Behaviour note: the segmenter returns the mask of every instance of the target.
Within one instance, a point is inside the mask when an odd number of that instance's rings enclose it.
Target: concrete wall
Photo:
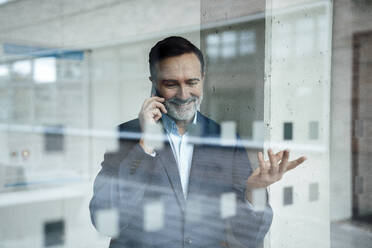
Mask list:
[[[331,219],[334,220],[346,219],[351,217],[352,202],[351,165],[351,114],[352,110],[351,101],[352,69],[352,18],[351,1],[335,1],[334,6],[333,20],[332,61],[332,81],[331,85],[332,89],[331,114],[331,171],[330,175],[331,185],[331,196],[330,200],[331,214]]]
[[[372,30],[372,15],[371,17],[372,6],[363,1],[341,0],[339,1],[334,1],[333,24],[332,57],[332,83],[331,120],[331,172],[330,176],[331,182],[331,197],[330,201],[331,211],[331,220],[338,220],[350,218],[352,214],[352,173],[351,148],[352,126],[352,93],[353,67],[353,34]]]
[[[85,1],[81,3],[71,0],[45,0],[31,1],[27,0],[10,2],[1,7],[0,29],[1,33],[0,41],[8,41],[56,47],[74,47],[87,48],[119,43],[159,34],[181,32],[185,29],[192,28],[198,29],[200,21],[200,1],[175,1],[161,0],[156,2],[148,0],[134,1],[103,0]],[[185,10],[189,10],[185,18]]]

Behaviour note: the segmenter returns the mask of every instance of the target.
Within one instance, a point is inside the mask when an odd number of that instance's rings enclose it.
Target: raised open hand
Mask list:
[[[251,175],[246,181],[247,189],[263,188],[268,186],[280,180],[286,172],[295,168],[306,160],[306,157],[304,156],[292,161],[289,161],[289,150],[284,150],[274,154],[270,148],[268,151],[269,160],[265,161],[262,152],[258,152],[257,156],[258,158],[259,166]]]

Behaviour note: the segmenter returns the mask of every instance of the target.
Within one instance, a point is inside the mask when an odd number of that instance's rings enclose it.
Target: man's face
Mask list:
[[[177,121],[188,121],[193,118],[201,103],[203,92],[203,80],[204,78],[201,71],[201,65],[197,56],[193,53],[187,53],[179,56],[170,57],[162,60],[156,64],[157,70],[157,77],[156,82],[152,81],[156,84],[156,88],[160,96],[165,98],[165,106],[167,109],[169,117],[170,116]]]

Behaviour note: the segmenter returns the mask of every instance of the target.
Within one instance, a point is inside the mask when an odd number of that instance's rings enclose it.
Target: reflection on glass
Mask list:
[[[309,126],[309,139],[314,140],[318,139],[319,135],[319,123],[316,121],[310,121]]]
[[[140,105],[151,93],[147,60],[148,50],[162,37],[170,35],[186,36],[197,43],[206,55],[206,74],[203,105],[201,111],[220,123],[234,121],[236,127],[225,125],[222,129],[226,141],[232,140],[236,130],[249,147],[252,166],[258,165],[254,150],[267,144],[288,147],[294,154],[305,153],[309,161],[283,178],[283,183],[274,184],[270,191],[270,203],[274,212],[274,221],[265,248],[286,247],[371,247],[372,213],[372,174],[371,170],[372,124],[372,0],[254,1],[180,1],[175,5],[170,1],[116,1],[112,4],[97,5],[100,1],[93,1],[88,12],[84,2],[65,1],[61,6],[55,6],[47,1],[22,1],[0,0],[0,11],[3,41],[14,42],[0,47],[0,147],[0,213],[2,222],[0,247],[32,247],[55,246],[84,247],[110,247],[107,240],[99,239],[88,218],[87,203],[93,179],[100,168],[104,151],[113,151],[119,145],[111,131],[119,124],[137,116]],[[207,213],[223,218],[236,216],[240,195],[225,191],[222,198],[215,197],[213,204],[205,199],[189,198],[184,223],[199,223]],[[146,209],[138,209],[142,224],[138,226],[149,232],[157,232],[170,224],[162,221],[169,218],[168,206],[156,197],[143,204]],[[115,238],[122,231],[119,227],[120,214],[129,208],[105,208],[97,213],[97,226],[100,232]],[[223,170],[215,165],[224,154],[204,152],[212,181]],[[140,8],[146,10],[146,17],[120,19],[125,11],[136,13]],[[183,246],[207,247],[186,234]],[[67,49],[82,48],[87,56],[68,56]],[[187,131],[194,136],[201,136],[204,130],[194,125]],[[80,178],[88,178],[83,185],[74,185],[70,178]],[[161,21],[151,21],[155,13],[163,14],[168,13]],[[216,218],[208,218],[209,230],[215,228]],[[27,11],[32,14],[25,20],[16,16],[24,16]],[[130,189],[137,190],[139,185],[129,185]],[[252,199],[267,200],[264,195]],[[34,230],[22,226],[39,226]],[[116,160],[115,154],[110,154],[109,159]],[[45,126],[54,129],[46,133]],[[169,232],[167,238],[172,239],[173,233]],[[98,36],[95,30],[104,30]],[[329,234],[329,221],[333,227]]]
[[[8,89],[2,87],[1,89],[0,87],[0,120],[1,122],[7,120],[8,116],[9,108],[9,96]]]
[[[318,37],[314,35],[314,29],[315,27],[314,22],[314,18],[301,18],[297,20],[296,19],[295,32],[296,56],[297,55],[299,56],[305,53],[309,53],[314,52],[315,39]]]
[[[8,77],[9,73],[9,67],[8,69],[7,65],[0,65],[0,78],[4,77]]]
[[[29,60],[20,60],[22,61],[17,61],[12,64],[12,70],[13,74],[17,77],[23,77],[27,76],[31,74],[31,61]]]
[[[222,56],[225,58],[230,58],[236,56],[236,45],[237,35],[235,31],[226,31],[222,33]]]
[[[59,59],[58,62],[57,68],[58,80],[78,80],[82,78],[82,62],[81,60],[63,59]]]
[[[46,58],[39,58],[34,60],[34,73],[33,78],[36,83],[46,83],[55,82],[56,80],[56,59],[53,57],[48,57]]]
[[[0,0],[0,5],[3,4],[13,1],[15,0]]]
[[[254,31],[252,30],[245,30],[247,31],[242,31],[240,34],[240,50],[239,50],[241,55],[247,55],[255,53],[256,49],[256,35]]]
[[[219,45],[220,41],[219,36],[218,34],[209,34],[207,37],[207,54],[210,58],[214,59],[218,58],[219,54]]]

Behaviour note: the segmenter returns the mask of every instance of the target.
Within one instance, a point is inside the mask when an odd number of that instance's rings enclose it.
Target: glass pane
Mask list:
[[[371,137],[372,133],[372,3],[367,0],[332,1],[328,0],[277,0],[255,1],[251,0],[75,1],[26,1],[0,0],[0,221],[0,247],[262,247],[269,248],[326,247],[371,247],[372,223]]]

